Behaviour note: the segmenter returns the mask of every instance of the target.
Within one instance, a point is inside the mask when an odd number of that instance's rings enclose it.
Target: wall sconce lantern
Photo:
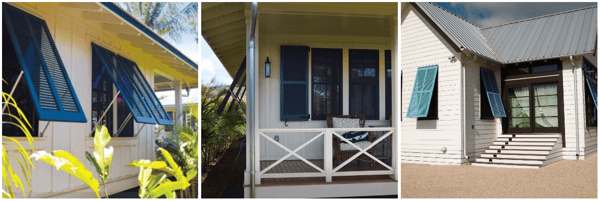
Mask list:
[[[265,77],[268,77],[266,78],[270,77],[271,73],[271,66],[270,66],[271,64],[269,60],[269,58],[268,56],[265,62]]]

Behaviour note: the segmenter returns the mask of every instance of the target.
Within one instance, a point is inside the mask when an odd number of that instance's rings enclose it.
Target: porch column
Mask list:
[[[182,123],[182,96],[181,89],[182,91],[181,82],[178,80],[176,79],[172,82],[174,83],[175,99],[175,113],[173,121],[177,123]]]
[[[400,89],[401,83],[400,84],[401,70],[398,64],[398,37],[398,30],[397,15],[392,16],[390,21],[391,25],[391,34],[393,38],[392,51],[391,49],[392,75],[392,116],[390,124],[394,128],[391,141],[392,147],[392,156],[391,167],[393,168],[394,174],[389,176],[394,180],[398,180],[398,174],[397,160],[399,152],[397,148],[399,145],[398,140],[398,136],[400,133],[399,124],[401,117],[400,108],[401,106],[399,98],[401,93]]]

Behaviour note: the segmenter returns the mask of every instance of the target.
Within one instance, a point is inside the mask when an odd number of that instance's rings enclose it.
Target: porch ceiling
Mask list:
[[[198,87],[198,80],[197,61],[190,65],[188,57],[183,58],[172,50],[162,45],[165,41],[158,41],[148,36],[144,31],[135,27],[105,6],[100,3],[92,2],[62,2],[60,3],[10,3],[21,8],[33,7],[39,10],[48,9],[56,9],[65,14],[75,18],[81,18],[86,25],[100,31],[87,31],[88,35],[96,39],[104,46],[114,51],[117,50],[137,63],[139,67],[151,72],[155,73],[155,77],[161,75],[166,77],[182,79],[191,87]],[[162,82],[159,78],[154,84],[156,89],[166,84]],[[169,79],[168,82],[173,82]],[[44,7],[43,9],[38,7]]]

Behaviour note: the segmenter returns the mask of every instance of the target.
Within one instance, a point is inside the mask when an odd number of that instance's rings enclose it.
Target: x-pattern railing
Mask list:
[[[392,163],[392,166],[385,164],[367,151],[394,133],[394,128],[388,127],[378,127],[376,128],[324,128],[302,129],[259,129],[255,150],[260,151],[260,136],[262,136],[279,147],[288,152],[288,154],[284,156],[264,169],[260,170],[260,154],[257,154],[256,158],[255,169],[260,171],[255,178],[256,183],[260,184],[260,178],[282,178],[305,177],[325,177],[327,182],[332,182],[332,176],[347,176],[370,175],[388,175],[395,174],[395,164]],[[304,143],[293,150],[286,147],[273,139],[264,133],[289,133],[292,132],[296,133],[319,132],[319,133]],[[348,140],[338,133],[342,131],[389,131],[372,143],[367,147],[363,149]],[[321,137],[324,136],[324,169],[319,167],[298,154],[297,152]],[[301,160],[319,172],[283,173],[266,173],[291,156],[294,156]],[[334,135],[355,148],[358,152],[354,155],[345,161],[341,163],[333,170],[332,141]],[[388,170],[364,171],[347,171],[339,172],[339,170],[361,155],[364,154],[383,166]],[[396,157],[394,154],[392,157]]]

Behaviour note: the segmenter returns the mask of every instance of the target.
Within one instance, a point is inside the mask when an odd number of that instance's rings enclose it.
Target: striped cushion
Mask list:
[[[340,150],[342,151],[353,150],[357,150],[356,148],[349,144],[345,143],[340,143]],[[366,148],[371,145],[371,142],[367,141],[360,141],[362,142],[353,143],[362,149],[364,150]]]

